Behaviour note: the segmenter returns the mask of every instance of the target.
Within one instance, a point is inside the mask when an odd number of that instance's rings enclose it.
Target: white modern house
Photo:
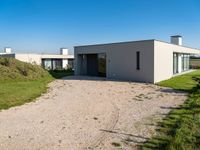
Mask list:
[[[74,56],[69,54],[68,51],[69,50],[65,48],[61,48],[60,50],[60,54],[42,54],[22,53],[24,54],[18,53],[13,53],[11,48],[5,48],[3,53],[0,53],[0,57],[11,57],[19,60],[25,62],[33,64],[41,65],[42,66],[46,69],[48,70],[63,69],[73,68],[74,66]]]
[[[77,46],[74,48],[75,52],[75,75],[103,76],[112,79],[116,79],[133,81],[154,83],[171,78],[175,75],[180,74],[189,70],[189,63],[190,55],[196,55],[200,53],[198,49],[187,47],[182,45],[182,37],[178,35],[171,37],[171,42],[165,42],[153,39],[151,40],[134,41],[130,42],[125,42],[105,44],[91,45],[81,46]]]

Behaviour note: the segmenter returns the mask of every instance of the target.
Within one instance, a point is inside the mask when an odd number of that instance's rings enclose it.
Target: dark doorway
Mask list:
[[[97,54],[88,54],[87,57],[87,75],[92,76],[98,76],[98,63]]]
[[[92,76],[97,76],[106,77],[106,55],[105,53],[102,53],[98,54],[87,54],[87,75]]]

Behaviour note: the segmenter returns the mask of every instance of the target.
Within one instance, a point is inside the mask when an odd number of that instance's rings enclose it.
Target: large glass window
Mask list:
[[[98,54],[98,75],[101,76],[106,77],[106,54],[104,53],[100,53],[102,54]]]
[[[184,64],[185,60],[184,62],[185,57],[184,59],[184,54],[181,55],[182,65],[182,71],[184,71]]]
[[[54,70],[61,70],[62,68],[62,60],[60,59],[52,59],[52,65],[53,63],[52,68]]]
[[[191,69],[190,68],[190,55],[187,55],[187,70]]]
[[[62,59],[42,59],[42,65],[45,69],[50,70],[57,70],[62,69]]]
[[[173,72],[174,74],[178,73],[178,55],[179,54],[175,53],[173,55]]]
[[[189,69],[189,55],[187,54],[183,54],[182,57],[182,71],[190,70]]]
[[[52,68],[52,64],[50,59],[43,59],[42,61],[42,65],[45,69],[50,70]]]

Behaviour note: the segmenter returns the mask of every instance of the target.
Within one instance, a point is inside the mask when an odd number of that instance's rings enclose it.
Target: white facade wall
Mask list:
[[[172,44],[164,42],[158,41],[155,40],[154,43],[154,79],[154,83],[159,82],[163,80],[169,79],[169,78],[173,77],[173,53],[179,53],[179,57],[178,58],[179,64],[180,64],[178,69],[180,74],[182,70],[181,61],[181,54],[185,53],[186,54],[199,54],[199,50],[185,47]]]
[[[74,59],[74,56],[72,55],[62,55],[48,54],[40,54],[42,59],[43,58],[46,59],[44,58],[49,59]]]
[[[15,54],[15,58],[21,61],[33,64],[41,65],[41,55],[39,54]]]

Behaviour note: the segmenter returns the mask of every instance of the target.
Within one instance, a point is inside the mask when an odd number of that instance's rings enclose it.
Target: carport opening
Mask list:
[[[98,54],[83,54],[82,57],[81,73],[82,75],[95,76],[106,77],[106,54],[104,53],[100,53]]]

